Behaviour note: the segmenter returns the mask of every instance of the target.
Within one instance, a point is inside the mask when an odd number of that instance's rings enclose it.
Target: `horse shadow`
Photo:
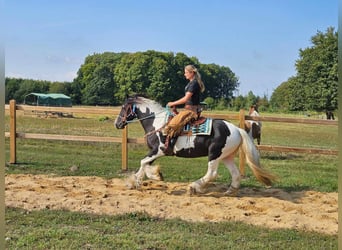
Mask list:
[[[295,189],[291,190],[285,187],[281,188],[277,187],[272,187],[250,186],[241,186],[239,191],[235,198],[241,198],[245,197],[254,198],[274,198],[279,200],[283,200],[291,202],[296,203],[304,196],[304,192],[298,191],[298,189],[294,190]],[[213,183],[207,187],[207,193],[200,195],[202,196],[219,198],[228,197],[225,193],[228,189],[228,185],[224,184]]]
[[[299,159],[304,157],[302,156],[297,154],[293,154],[287,153],[289,154],[263,154],[262,158],[265,159],[277,161],[280,160],[284,160]]]
[[[165,192],[169,195],[174,196],[185,196],[202,197],[225,198],[241,198],[245,197],[254,198],[273,198],[288,201],[294,203],[298,203],[301,198],[305,195],[305,190],[309,190],[309,187],[301,187],[300,190],[293,187],[287,187],[267,188],[259,186],[242,186],[239,190],[237,196],[233,197],[228,197],[225,193],[228,189],[228,185],[223,183],[217,183],[213,182],[208,184],[206,187],[206,193],[190,195],[188,187],[188,183],[186,183],[172,187],[169,187],[167,183],[164,183],[160,181],[153,181],[149,180],[144,182],[143,185],[144,190],[156,190]]]
[[[20,162],[12,163],[6,162],[6,164],[5,165],[8,170],[23,170],[27,169],[31,166],[35,166],[36,164],[32,162]]]

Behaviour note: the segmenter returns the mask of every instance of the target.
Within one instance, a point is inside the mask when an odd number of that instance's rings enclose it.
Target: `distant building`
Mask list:
[[[72,106],[72,102],[70,97],[63,94],[55,93],[46,94],[40,93],[31,93],[27,95],[26,95],[24,99],[24,104],[28,105],[39,106],[63,107],[70,107]]]

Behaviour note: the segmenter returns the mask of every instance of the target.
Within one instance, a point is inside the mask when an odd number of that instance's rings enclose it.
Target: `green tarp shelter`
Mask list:
[[[55,93],[46,94],[40,93],[31,93],[27,95],[26,95],[24,99],[24,104],[38,106],[44,106],[65,107],[70,107],[72,106],[72,102],[70,97],[63,94]]]

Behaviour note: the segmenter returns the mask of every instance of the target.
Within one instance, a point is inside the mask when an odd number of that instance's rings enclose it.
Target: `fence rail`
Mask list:
[[[128,170],[128,143],[136,143],[141,144],[145,143],[145,138],[128,138],[128,132],[127,125],[123,131],[121,137],[80,136],[72,135],[26,133],[16,132],[16,110],[36,112],[48,112],[75,113],[91,114],[112,115],[118,115],[120,109],[116,108],[103,108],[69,107],[49,107],[39,106],[17,105],[15,100],[11,100],[9,105],[5,105],[5,109],[10,111],[10,132],[5,132],[5,137],[10,137],[10,159],[9,163],[14,164],[16,163],[16,138],[31,139],[39,139],[58,140],[75,141],[98,142],[107,142],[122,143],[122,170]],[[244,129],[245,119],[259,121],[281,122],[290,123],[298,123],[324,125],[332,125],[337,126],[339,122],[331,120],[308,119],[267,117],[253,117],[246,115],[244,110],[240,110],[238,115],[211,114],[207,116],[214,118],[239,120],[240,127]],[[339,151],[330,149],[304,148],[279,146],[273,145],[257,145],[259,150],[283,152],[308,153],[316,154],[337,155]],[[245,160],[242,154],[240,154],[240,168],[241,174],[244,174],[244,170]]]

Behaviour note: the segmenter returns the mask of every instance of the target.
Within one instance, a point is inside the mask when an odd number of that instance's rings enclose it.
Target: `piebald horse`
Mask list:
[[[258,122],[257,122],[253,120],[246,120],[245,123],[245,130],[252,140],[256,139],[257,140],[257,144],[260,145],[261,141],[261,127]]]
[[[234,157],[240,147],[245,157],[248,165],[257,179],[259,181],[269,187],[275,179],[274,175],[261,168],[259,160],[259,153],[253,142],[244,130],[239,128],[227,121],[219,119],[213,119],[211,131],[209,135],[195,135],[197,134],[182,135],[178,137],[173,149],[175,156],[187,158],[191,158],[208,156],[208,166],[207,173],[201,178],[193,182],[189,186],[190,194],[200,194],[205,192],[205,188],[208,183],[216,179],[219,162],[222,161],[229,171],[232,178],[231,184],[225,194],[229,196],[236,196],[240,187],[241,175],[234,162]],[[132,175],[128,184],[129,188],[139,188],[146,174],[149,179],[159,180],[163,180],[159,167],[151,165],[156,159],[165,155],[161,147],[165,146],[166,137],[162,131],[170,111],[153,100],[148,99],[142,96],[136,95],[137,96],[127,97],[115,122],[116,129],[122,129],[129,123],[136,119],[140,122],[144,130],[148,148],[150,149],[149,153],[141,160],[140,167],[136,173]]]

